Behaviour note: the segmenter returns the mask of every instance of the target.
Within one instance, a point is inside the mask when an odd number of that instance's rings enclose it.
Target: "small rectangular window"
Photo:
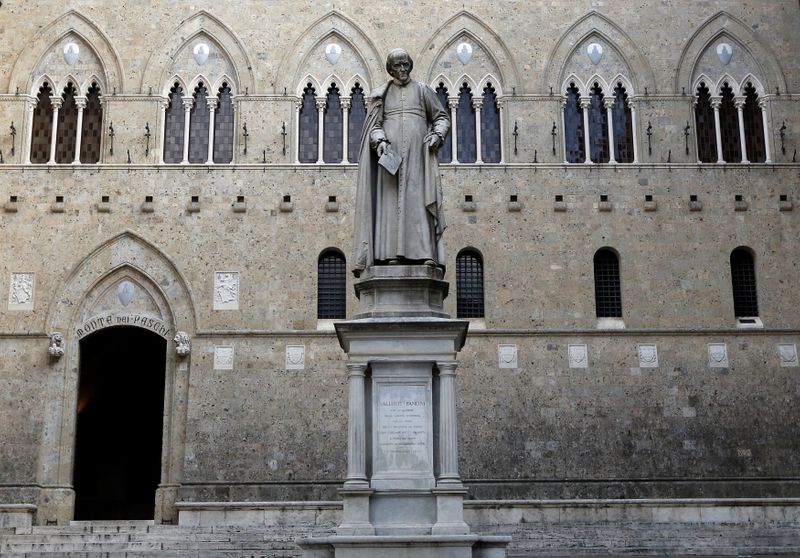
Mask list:
[[[785,194],[781,194],[779,198],[781,202],[789,201],[788,200],[788,196]]]
[[[743,201],[743,196],[741,195],[735,195],[735,200],[736,202],[740,202]]]
[[[512,194],[511,196],[510,194],[510,202],[516,202],[518,201],[518,197],[516,194]]]
[[[145,203],[152,203],[153,201],[153,196],[149,195],[147,196],[145,196]]]
[[[17,197],[16,195],[11,195],[10,198],[10,202],[12,203],[16,203],[18,198]]]
[[[651,195],[645,195],[645,201],[648,202],[652,202],[653,200],[653,196]]]
[[[199,201],[199,196],[193,195],[195,196],[191,196],[191,202],[194,203],[198,203]]]
[[[563,202],[563,195],[555,195],[555,201],[558,202]]]
[[[334,195],[330,195],[332,196],[328,196],[328,202],[331,203],[336,203],[337,199],[338,198]]]
[[[691,202],[695,202],[698,201],[698,196],[696,195],[690,195],[690,200]]]
[[[64,199],[64,196],[62,195],[57,195],[56,198],[56,203],[63,203]]]
[[[244,203],[245,199],[246,198],[242,195],[238,195],[240,196],[237,196],[237,203]]]
[[[465,195],[464,200],[466,203],[470,203],[473,202],[473,196],[471,195]]]
[[[104,203],[108,203],[110,199],[109,196],[105,195],[103,196],[101,196],[101,202]]]
[[[288,203],[292,202],[291,201],[291,195],[284,195],[283,198],[283,202]]]
[[[603,202],[607,202],[608,200],[608,195],[600,195],[600,201]]]

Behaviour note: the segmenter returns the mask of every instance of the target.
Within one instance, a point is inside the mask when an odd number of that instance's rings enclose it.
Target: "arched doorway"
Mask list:
[[[154,519],[155,493],[160,481],[162,465],[162,445],[167,341],[156,333],[137,327],[123,326],[102,329],[80,340],[80,360],[75,457],[73,484],[75,491],[75,520]]]

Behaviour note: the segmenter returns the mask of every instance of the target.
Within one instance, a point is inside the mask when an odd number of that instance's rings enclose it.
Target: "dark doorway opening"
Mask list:
[[[134,327],[111,327],[92,334],[80,341],[80,374],[77,410],[75,465],[73,481],[76,495],[75,520],[154,519],[155,493],[160,480],[165,378],[166,340],[152,332]]]

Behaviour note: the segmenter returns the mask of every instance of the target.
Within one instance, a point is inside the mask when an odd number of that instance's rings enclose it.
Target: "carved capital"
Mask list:
[[[191,346],[190,339],[187,333],[183,331],[178,331],[175,336],[173,340],[175,344],[175,351],[177,356],[182,357],[187,356],[191,351]]]
[[[54,109],[59,109],[62,107],[63,103],[63,99],[59,96],[52,96],[54,97],[50,97],[50,99]]]
[[[27,99],[25,102],[25,110],[29,112],[33,112],[38,104],[38,100],[35,98],[31,99]]]
[[[296,99],[294,99],[294,103],[295,109],[296,111],[300,111],[302,107],[303,103],[303,100],[300,98]]]
[[[349,97],[341,97],[340,100],[340,104],[343,110],[348,111],[350,110],[351,106],[351,98]]]
[[[446,361],[438,362],[437,360],[437,367],[439,370],[440,376],[447,375],[454,376],[458,363],[455,361]]]
[[[757,101],[758,106],[763,110],[764,110],[768,107],[768,103],[769,103],[768,99],[761,97],[759,97]]]
[[[75,97],[75,101],[76,105],[79,110],[85,109],[85,108],[87,104],[87,98],[85,97]]]
[[[315,99],[316,107],[318,111],[323,111],[326,107],[327,103],[327,99],[324,97],[316,97]]]
[[[210,110],[214,110],[218,109],[219,99],[215,97],[208,97],[206,100],[207,105]]]
[[[482,97],[476,97],[472,99],[472,105],[475,110],[479,110],[483,107],[484,101]]]
[[[48,348],[48,352],[53,358],[58,359],[63,356],[65,352],[65,348],[64,337],[62,333],[58,332],[52,332],[49,336],[50,344]]]
[[[158,104],[160,109],[164,111],[168,109],[170,101],[169,98],[163,97],[158,99]]]
[[[194,98],[190,96],[186,96],[188,97],[182,97],[182,101],[184,108],[184,109],[188,111],[192,109],[194,105]]]
[[[720,107],[722,102],[722,98],[720,97],[711,97],[710,102],[711,107],[715,110],[719,110]]]
[[[452,110],[457,109],[459,105],[459,98],[457,97],[449,97],[448,100],[448,107]]]
[[[589,108],[591,104],[591,97],[580,97],[579,102],[581,108],[585,110]]]
[[[614,97],[605,97],[603,101],[604,106],[607,110],[609,109],[613,109],[616,103],[616,98]]]
[[[347,370],[350,377],[357,376],[355,377],[361,376],[362,378],[365,374],[367,367],[367,363],[346,363]]]
[[[735,97],[734,100],[734,105],[739,111],[743,110],[744,106],[746,102],[746,98],[744,97]]]

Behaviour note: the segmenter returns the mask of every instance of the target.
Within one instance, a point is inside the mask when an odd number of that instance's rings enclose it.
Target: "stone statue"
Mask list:
[[[65,352],[64,341],[64,337],[62,333],[58,332],[52,332],[49,337],[50,337],[50,345],[48,348],[48,353],[53,357],[57,359],[63,356]]]
[[[449,117],[434,91],[426,84],[410,79],[413,61],[404,49],[393,49],[388,56],[385,65],[393,80],[374,89],[368,97],[369,110],[364,127],[361,144],[355,217],[353,273],[357,276],[369,266],[392,264],[422,264],[444,266],[442,235],[445,228],[441,187],[438,171],[437,151],[444,141],[450,127]]]
[[[183,357],[189,354],[191,350],[191,346],[189,337],[187,333],[182,331],[178,331],[175,336],[173,340],[175,344],[175,349],[176,353],[179,357]]]

